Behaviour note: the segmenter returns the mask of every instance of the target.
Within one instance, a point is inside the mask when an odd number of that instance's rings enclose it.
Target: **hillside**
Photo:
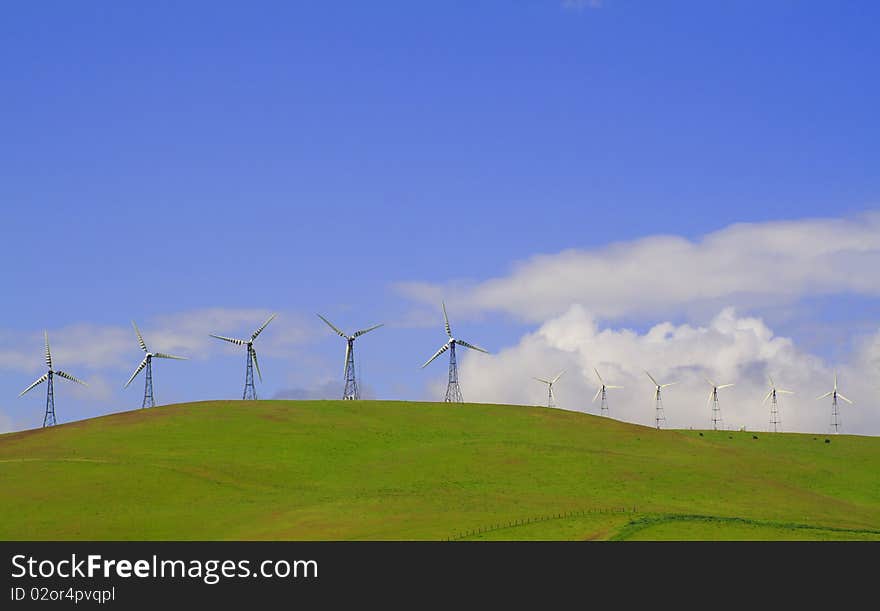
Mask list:
[[[536,407],[388,402],[297,401],[222,401],[175,405],[121,413],[40,430],[0,435],[0,539],[442,539],[451,538],[536,539],[680,538],[713,539],[880,539],[880,439],[868,437],[724,432],[661,431],[578,413]]]

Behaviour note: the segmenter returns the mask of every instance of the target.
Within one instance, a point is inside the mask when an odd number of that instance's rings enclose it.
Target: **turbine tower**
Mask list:
[[[711,387],[707,400],[712,402],[712,416],[713,430],[718,430],[719,424],[723,430],[723,421],[721,415],[720,407],[718,399],[718,390],[725,388],[731,387],[735,384],[725,384],[719,385],[708,378],[704,376],[704,378]]]
[[[47,394],[46,409],[43,423],[43,427],[52,426],[56,424],[54,404],[54,387],[53,380],[54,376],[69,380],[82,385],[86,385],[86,383],[69,374],[62,371],[53,369],[53,366],[47,332],[44,330],[45,346],[45,361],[48,369],[47,373],[39,378],[23,391],[19,394],[19,398],[42,383],[47,381]]]
[[[595,402],[597,398],[601,398],[600,411],[600,415],[605,416],[609,416],[609,412],[606,395],[606,391],[609,389],[622,389],[622,386],[610,385],[606,385],[598,371],[594,368],[596,375],[600,382],[600,386],[593,398],[593,402]]]
[[[553,393],[553,386],[561,377],[565,372],[563,369],[556,377],[551,380],[540,378],[533,378],[538,381],[539,381],[548,385],[548,400],[547,407],[550,408],[556,407],[554,394]]]
[[[253,345],[255,341],[260,334],[278,314],[272,314],[261,327],[254,332],[249,339],[239,339],[211,334],[209,336],[241,346],[247,346],[247,358],[245,383],[242,400],[250,399],[255,400],[257,399],[254,382],[253,371],[255,366],[260,382],[262,379],[258,363],[257,355]]]
[[[344,369],[344,383],[343,400],[357,400],[360,398],[359,391],[359,382],[356,375],[356,371],[354,363],[354,343],[357,338],[371,331],[383,326],[383,324],[379,324],[362,330],[357,331],[350,336],[347,335],[320,314],[316,315],[323,321],[335,332],[347,342]]]
[[[459,403],[463,402],[462,396],[458,381],[458,374],[456,356],[456,345],[459,345],[488,354],[486,350],[453,337],[445,307],[445,303],[442,303],[445,325],[445,329],[449,339],[421,368],[425,367],[440,355],[448,350],[450,352],[448,382],[445,401],[452,403]]]
[[[840,422],[839,417],[838,398],[843,400],[852,405],[854,401],[852,401],[841,394],[838,389],[838,379],[836,371],[834,374],[834,386],[832,390],[818,397],[817,400],[823,399],[832,396],[832,404],[831,427],[834,433],[839,433]]]
[[[658,383],[649,372],[645,371],[646,375],[650,378],[655,387],[654,395],[655,407],[655,424],[658,431],[661,427],[661,423],[666,423],[665,415],[662,402],[661,391],[664,388],[675,384],[678,382],[674,382],[662,384]]]
[[[186,360],[186,357],[182,357],[158,352],[150,352],[136,324],[133,320],[132,322],[140,347],[146,354],[143,360],[138,366],[124,387],[127,388],[141,371],[146,369],[145,376],[145,388],[142,408],[151,407],[155,406],[153,391],[152,362],[152,358],[157,358],[181,360]]]
[[[766,403],[768,399],[771,401],[770,408],[770,424],[773,428],[773,432],[781,432],[781,417],[778,410],[777,397],[778,394],[794,394],[792,391],[776,388],[775,384],[772,377],[768,376],[768,380],[770,389],[762,401],[762,405]]]

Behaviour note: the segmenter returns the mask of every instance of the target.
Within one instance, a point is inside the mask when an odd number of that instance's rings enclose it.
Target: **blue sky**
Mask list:
[[[181,3],[45,2],[4,6],[0,26],[0,71],[4,92],[0,105],[3,298],[0,304],[0,409],[8,429],[41,423],[41,392],[15,398],[40,373],[42,328],[57,334],[62,353],[89,334],[114,333],[136,319],[148,340],[211,308],[236,328],[215,329],[221,334],[245,334],[270,310],[282,315],[267,331],[262,394],[321,387],[340,375],[344,347],[313,314],[319,311],[347,330],[387,322],[360,343],[364,381],[382,398],[429,398],[444,368],[417,369],[443,341],[440,315],[400,283],[442,287],[461,309],[449,308],[454,327],[467,340],[501,351],[565,310],[560,306],[541,320],[470,303],[460,288],[511,275],[518,262],[566,251],[600,252],[606,245],[669,234],[694,241],[735,224],[818,218],[857,219],[878,209],[880,152],[877,5],[870,2],[575,2],[524,0],[433,3]],[[877,293],[870,282],[758,299],[723,297],[703,312],[680,303],[598,319],[644,332],[658,322],[705,325],[727,304],[762,320],[818,358],[844,360],[876,330]],[[184,344],[197,352],[189,363],[160,363],[155,369],[157,392],[168,401],[238,395],[244,357],[218,349]],[[82,377],[106,381],[106,393],[87,395],[59,383],[59,420],[139,406],[141,387],[119,390],[140,358],[132,332],[130,355],[75,356],[68,369]],[[565,298],[591,310],[591,291]]]

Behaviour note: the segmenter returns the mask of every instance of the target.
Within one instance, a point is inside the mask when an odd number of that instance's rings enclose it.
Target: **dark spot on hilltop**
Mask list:
[[[831,440],[826,438],[825,441],[826,444],[830,444],[831,442]]]
[[[814,436],[813,440],[817,440],[816,436],[815,438]]]
[[[701,433],[700,431],[699,436],[701,436],[702,438],[703,434],[702,431]]]
[[[730,439],[732,439],[732,436],[727,437]]]
[[[753,440],[757,440],[758,438],[758,436],[754,435],[752,437]]]

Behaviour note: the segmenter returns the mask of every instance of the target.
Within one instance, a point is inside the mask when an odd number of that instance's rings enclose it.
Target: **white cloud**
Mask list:
[[[767,391],[767,374],[772,375],[780,387],[794,389],[798,394],[784,397],[781,411],[784,431],[827,432],[830,415],[830,402],[814,399],[831,388],[833,369],[819,358],[799,350],[791,339],[776,336],[760,319],[738,316],[732,308],[724,308],[707,326],[675,325],[664,321],[642,334],[626,329],[601,328],[583,306],[573,305],[565,313],[544,323],[538,330],[522,337],[518,344],[490,357],[462,352],[460,359],[460,377],[465,401],[545,405],[547,387],[531,378],[550,376],[565,368],[567,372],[554,389],[560,407],[598,413],[598,405],[591,402],[597,387],[593,366],[599,369],[607,383],[622,385],[624,389],[608,393],[613,417],[650,426],[654,423],[653,387],[643,370],[648,370],[662,383],[674,381],[679,383],[665,390],[664,403],[669,428],[711,428],[706,375],[720,384],[734,382],[735,387],[719,391],[725,426],[760,431],[768,428],[769,408],[760,403]],[[880,360],[880,332],[864,342],[863,349],[848,363],[839,368],[843,390],[857,405],[841,405],[844,433],[880,434],[880,419],[873,401],[880,382],[876,367]],[[431,391],[438,400],[445,391],[445,380],[437,380]]]
[[[459,316],[497,310],[530,322],[540,322],[561,314],[573,303],[582,303],[600,319],[611,320],[627,316],[667,317],[682,312],[716,311],[727,305],[755,307],[795,303],[804,297],[846,293],[880,297],[880,284],[876,271],[880,265],[880,212],[870,212],[854,218],[735,224],[692,241],[678,236],[654,236],[589,250],[568,250],[554,254],[538,255],[515,265],[508,275],[469,285],[455,284],[440,285],[420,282],[399,283],[396,289],[413,300],[435,306],[442,296]]]
[[[108,403],[117,397],[116,393],[119,389],[120,385],[116,382],[111,383],[109,379],[103,375],[90,375],[86,386],[71,384],[71,394],[81,400],[87,401],[91,404],[98,402]],[[61,383],[66,384],[63,380]],[[60,382],[56,381],[56,385]]]

